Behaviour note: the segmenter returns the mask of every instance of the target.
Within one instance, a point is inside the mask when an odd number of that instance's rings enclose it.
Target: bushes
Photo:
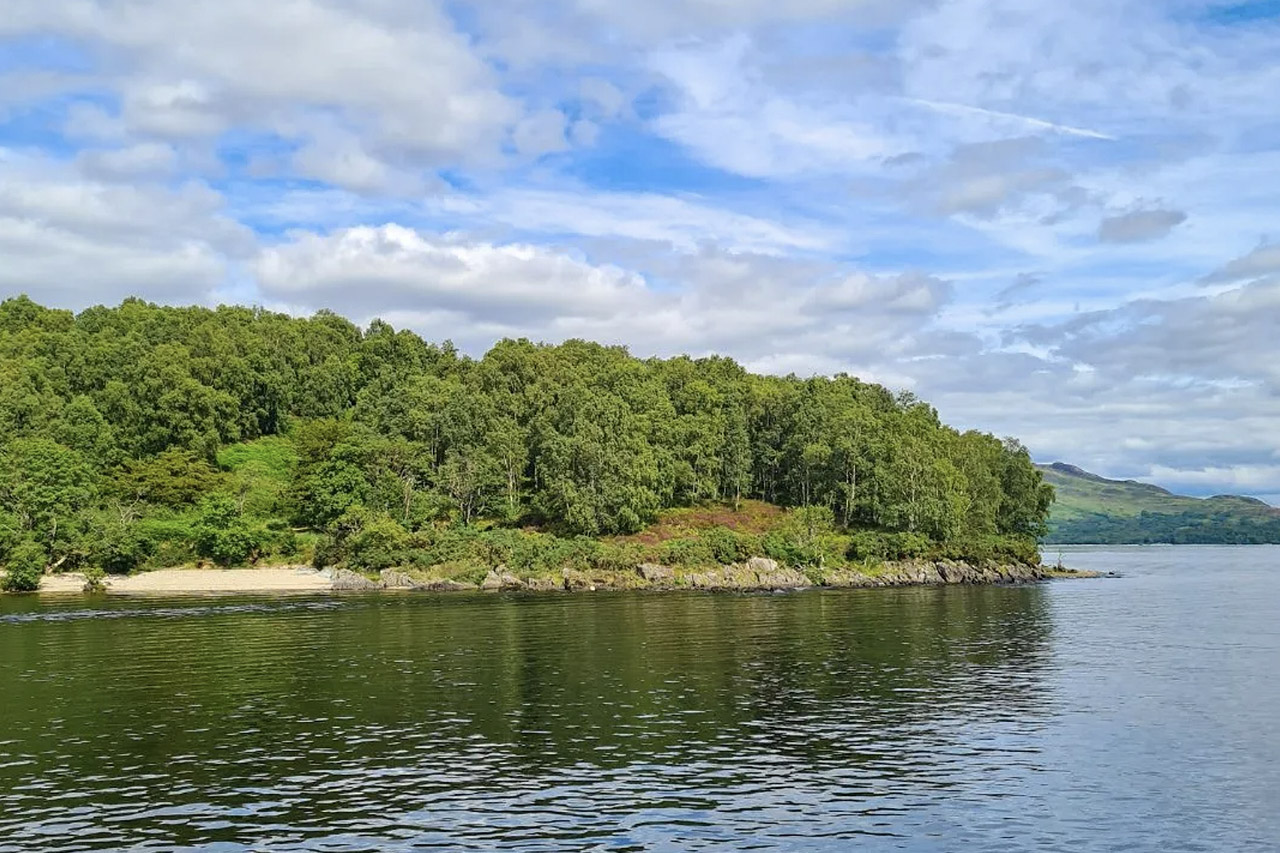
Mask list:
[[[708,567],[718,562],[709,543],[698,537],[691,537],[668,540],[657,548],[657,562],[671,566],[694,567]]]
[[[751,537],[743,536],[727,528],[718,526],[707,529],[702,532],[701,536],[715,561],[721,564],[735,563],[757,555],[752,553],[752,546]]]
[[[1011,535],[985,535],[964,537],[935,545],[931,550],[931,555],[936,559],[948,559],[976,563],[989,561],[1002,562],[1013,562],[1030,565],[1039,565],[1040,555],[1036,541],[1030,537]]]
[[[195,531],[195,545],[196,553],[226,567],[248,563],[257,557],[267,537],[262,529],[251,525],[239,515],[233,502],[226,498],[213,498],[205,503]]]
[[[920,534],[871,530],[863,530],[853,534],[850,539],[846,555],[852,561],[888,561],[914,559],[950,560],[978,563],[991,561],[1005,563],[1011,562],[1034,565],[1039,564],[1040,556],[1035,540],[1028,537],[1008,535],[983,535],[958,537],[947,542],[935,542]]]
[[[123,575],[133,572],[149,557],[156,552],[156,542],[134,524],[121,523],[108,526],[97,534],[90,555],[91,565],[111,574]]]
[[[84,569],[83,573],[85,580],[83,591],[87,593],[100,593],[106,590],[105,578],[106,574],[102,568],[95,566],[89,566]]]
[[[365,570],[377,571],[403,564],[403,553],[409,535],[399,523],[386,516],[379,516],[370,520],[356,533],[350,537],[347,550],[348,562],[354,567]]]
[[[6,573],[0,585],[4,590],[14,592],[24,592],[37,591],[47,562],[47,555],[44,549],[33,541],[23,540],[11,548],[5,562]]]
[[[599,539],[583,536],[569,537],[519,528],[451,525],[435,525],[412,532],[392,517],[355,507],[334,521],[315,549],[316,566],[340,565],[364,572],[396,567],[413,568],[469,580],[501,565],[520,577],[545,577],[568,570],[584,573],[630,574],[639,564],[649,562],[686,569],[704,569],[743,562],[761,555],[818,577],[828,569],[859,563],[920,559],[960,559],[978,563],[986,560],[1032,562],[1037,559],[1034,542],[1013,537],[985,536],[938,544],[919,533],[879,530],[839,531],[828,508],[803,509],[777,515],[777,524],[763,535],[744,533],[719,525],[671,530],[677,535],[657,542],[629,538]]]
[[[929,550],[931,543],[927,537],[917,533],[865,530],[852,534],[845,554],[849,559],[859,561],[874,561],[916,559],[925,556]]]

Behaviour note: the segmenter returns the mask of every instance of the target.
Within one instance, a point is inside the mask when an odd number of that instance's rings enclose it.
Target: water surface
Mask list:
[[[1280,689],[1273,675],[1280,662],[1280,549],[1191,547],[1067,550],[1068,564],[1120,571],[1123,578],[1035,586],[814,592],[780,595],[653,593],[165,599],[0,598],[0,851],[141,850],[958,850],[1272,850],[1280,848]]]

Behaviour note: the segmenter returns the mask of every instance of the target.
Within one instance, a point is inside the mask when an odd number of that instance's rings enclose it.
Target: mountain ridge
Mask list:
[[[1251,496],[1225,494],[1205,498],[1178,495],[1162,487],[1132,480],[1109,479],[1064,462],[1037,465],[1047,482],[1054,486],[1057,497],[1049,519],[1050,531],[1044,542],[1051,544],[1134,544],[1157,543],[1192,544],[1255,544],[1280,543],[1280,509]]]

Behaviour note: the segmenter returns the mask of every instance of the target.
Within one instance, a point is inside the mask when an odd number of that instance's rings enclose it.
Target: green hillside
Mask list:
[[[1176,495],[1160,487],[1130,480],[1110,480],[1061,462],[1037,466],[1056,491],[1056,500],[1051,511],[1047,543],[1104,544],[1176,543],[1181,544],[1251,544],[1280,543],[1280,510],[1254,498],[1230,495],[1201,498]]]

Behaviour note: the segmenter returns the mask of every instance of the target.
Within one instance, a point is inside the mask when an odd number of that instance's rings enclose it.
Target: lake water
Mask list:
[[[0,599],[0,851],[141,850],[611,850],[890,850],[1231,851],[1280,849],[1280,548],[1063,549],[1069,565],[1121,571],[1123,578],[1011,587],[806,592],[793,594],[352,595],[277,599]]]

